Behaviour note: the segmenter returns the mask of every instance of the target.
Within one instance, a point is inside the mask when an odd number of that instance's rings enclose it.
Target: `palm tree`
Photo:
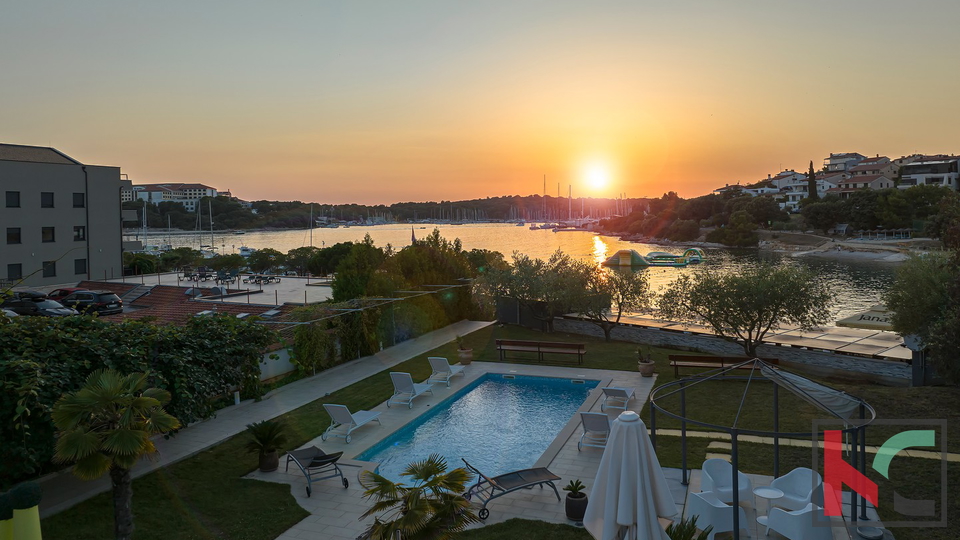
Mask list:
[[[151,439],[151,435],[170,431],[179,427],[180,422],[161,407],[170,400],[170,394],[164,390],[147,387],[148,374],[142,373],[121,374],[113,370],[98,370],[90,374],[81,390],[63,395],[54,406],[52,418],[59,431],[54,460],[63,463],[74,463],[73,473],[82,479],[89,480],[98,478],[109,471],[112,481],[116,540],[129,540],[133,535],[132,488],[131,469],[141,457],[154,455],[158,452]]]
[[[364,535],[372,540],[443,540],[451,538],[471,524],[479,521],[471,509],[468,501],[461,494],[472,475],[465,468],[457,468],[447,472],[447,464],[444,457],[438,454],[431,454],[427,459],[410,464],[401,474],[415,482],[412,486],[396,483],[370,471],[364,471],[361,475],[361,484],[367,489],[362,496],[375,499],[375,504],[361,516],[366,517],[380,513]]]

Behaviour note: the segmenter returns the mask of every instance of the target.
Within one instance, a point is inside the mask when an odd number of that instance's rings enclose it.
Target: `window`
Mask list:
[[[20,191],[6,191],[6,208],[20,208]]]
[[[55,242],[55,227],[42,227],[42,242],[45,243]]]
[[[87,259],[75,259],[75,274],[87,274]]]
[[[85,208],[85,193],[73,193],[73,208]]]
[[[7,244],[21,244],[21,228],[7,228]]]
[[[56,277],[56,261],[43,261],[43,277],[47,278],[48,277]]]
[[[74,237],[74,241],[85,241],[85,226],[73,226]]]
[[[7,264],[7,277],[10,281],[22,279],[22,266],[19,262],[15,264]]]
[[[54,192],[41,192],[41,208],[54,208]]]

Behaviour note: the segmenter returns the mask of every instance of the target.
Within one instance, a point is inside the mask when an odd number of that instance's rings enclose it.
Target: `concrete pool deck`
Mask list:
[[[351,443],[347,444],[342,438],[331,438],[323,442],[319,436],[303,446],[316,445],[328,453],[344,451],[343,471],[351,485],[345,490],[337,478],[313,483],[313,496],[306,497],[306,479],[296,466],[285,472],[283,466],[277,471],[268,473],[254,472],[246,477],[290,484],[292,494],[299,504],[312,514],[283,534],[277,539],[355,539],[372,519],[360,521],[360,516],[370,505],[370,501],[362,498],[363,489],[358,480],[360,469],[376,466],[350,460],[486,373],[503,373],[523,375],[600,380],[579,410],[599,412],[602,401],[602,386],[635,387],[637,396],[628,403],[628,409],[640,412],[657,378],[642,378],[638,372],[631,372],[537,365],[474,362],[465,369],[463,377],[454,377],[449,388],[442,384],[434,385],[434,395],[426,394],[415,399],[413,409],[396,405],[386,408],[386,401],[371,410],[381,412],[382,427],[374,422],[353,432]],[[557,483],[558,490],[572,479],[579,479],[591,485],[602,455],[602,448],[585,448],[581,453],[576,449],[580,434],[579,414],[573,416],[546,451],[536,459],[535,466],[545,466],[563,479]],[[489,503],[490,516],[483,525],[498,523],[511,518],[537,519],[557,523],[569,523],[565,516],[563,502],[558,502],[552,490],[548,488],[518,491]],[[451,469],[463,464],[450,462]],[[615,410],[610,414],[615,417],[619,410]]]

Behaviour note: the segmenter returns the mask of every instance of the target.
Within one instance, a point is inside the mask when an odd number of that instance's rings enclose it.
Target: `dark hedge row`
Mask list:
[[[259,395],[259,365],[264,349],[277,340],[274,332],[260,324],[224,315],[192,318],[185,326],[156,325],[148,321],[107,322],[91,317],[71,317],[56,319],[23,316],[0,323],[0,490],[20,480],[48,471],[54,450],[55,430],[49,415],[54,404],[64,393],[78,389],[89,373],[99,368],[110,368],[126,373],[145,371],[150,373],[150,385],[169,390],[173,398],[166,409],[185,425],[215,414],[214,398],[234,387],[242,387],[247,394]]]

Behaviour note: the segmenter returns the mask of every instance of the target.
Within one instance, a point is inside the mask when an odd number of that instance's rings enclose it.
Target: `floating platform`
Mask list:
[[[706,256],[700,248],[689,248],[679,255],[663,252],[650,252],[645,256],[641,255],[634,250],[626,249],[620,250],[604,262],[604,266],[623,267],[642,267],[646,266],[661,267],[681,267],[702,262]]]

